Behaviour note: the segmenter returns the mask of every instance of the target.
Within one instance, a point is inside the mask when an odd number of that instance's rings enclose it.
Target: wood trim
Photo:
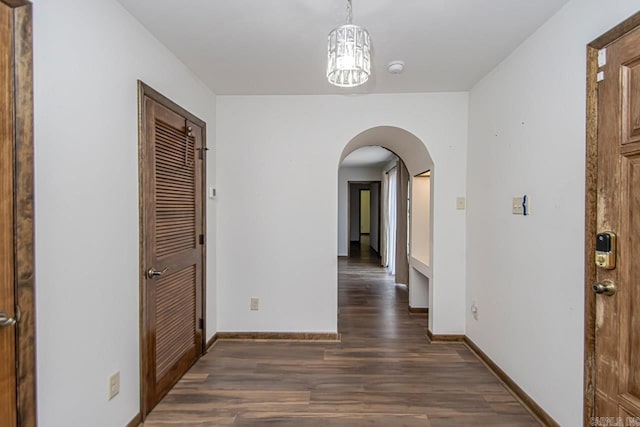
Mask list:
[[[128,427],[137,427],[141,425],[142,423],[142,417],[140,413],[139,413],[125,426]]]
[[[362,227],[362,193],[363,189],[359,187],[358,192],[358,209],[357,207],[358,213],[358,227],[357,225],[358,233],[358,242],[360,243],[362,240],[362,235],[361,231]]]
[[[427,336],[430,341],[435,343],[442,342],[464,342],[465,338],[465,335],[449,334],[435,335],[427,328]]]
[[[216,335],[218,340],[268,340],[291,341],[341,341],[340,333],[325,333],[303,332],[218,332]]]
[[[583,387],[584,397],[583,426],[591,425],[590,421],[595,412],[595,388],[594,384],[596,363],[595,356],[595,305],[596,301],[595,296],[591,289],[591,285],[596,279],[596,266],[592,261],[595,248],[595,238],[597,227],[596,221],[597,217],[597,85],[596,76],[598,67],[597,62],[598,49],[591,47],[587,47],[587,59],[586,134],[585,209],[585,256],[584,269],[585,275],[584,296],[584,374]]]
[[[427,307],[413,307],[409,305],[408,308],[408,312],[412,315],[427,315],[428,317],[429,308]]]
[[[357,242],[359,243],[362,241],[361,236],[361,223],[362,209],[361,205],[362,199],[362,190],[360,187],[358,190],[358,195],[357,212],[358,210],[357,219],[357,223],[358,237]],[[350,234],[351,236],[351,232],[350,230]],[[352,185],[354,184],[349,184]]]
[[[0,102],[3,107],[0,114],[0,307],[7,315],[14,318],[17,314],[17,307],[15,244],[15,180],[16,176],[15,165],[16,154],[15,143],[14,87],[14,13],[13,9],[3,4],[0,11]],[[0,368],[0,413],[4,419],[3,424],[13,427],[18,425],[17,403],[18,375],[18,353],[17,332],[20,323],[0,328],[0,346],[2,350]]]
[[[640,26],[640,11],[597,38],[587,45],[586,106],[586,136],[585,201],[585,260],[584,269],[585,273],[584,326],[584,373],[583,426],[591,426],[591,419],[595,414],[595,374],[596,362],[595,333],[596,321],[595,317],[596,305],[595,296],[591,290],[591,286],[596,280],[596,267],[592,261],[595,248],[595,236],[597,232],[597,159],[598,144],[597,137],[598,108],[597,85],[597,76],[598,70],[597,57],[598,51],[627,33]]]
[[[351,258],[351,200],[351,183],[347,180],[347,228],[346,232],[347,236],[347,258]]]
[[[25,6],[29,6],[30,10],[31,2],[27,0],[0,0],[1,2],[10,7],[16,9]]]
[[[36,426],[36,380],[35,337],[34,208],[34,166],[33,155],[34,145],[33,114],[33,53],[32,30],[32,5],[29,1],[19,0],[1,0],[14,9],[14,30],[15,116],[15,178],[14,182],[15,260],[16,298],[22,316],[17,328],[17,345],[18,349],[17,364],[17,385],[18,423],[20,427]]]
[[[378,211],[377,231],[378,239],[378,246],[377,250],[371,246],[371,241],[370,246],[379,258],[381,258],[380,254],[381,250],[381,245],[382,223],[382,207],[383,203],[382,196],[382,180],[376,181],[377,185],[376,187],[377,189]],[[381,260],[380,263],[381,265]]]
[[[548,414],[527,394],[492,360],[468,337],[464,336],[464,342],[467,346],[488,368],[505,386],[532,414],[536,418],[544,425],[550,427],[560,427],[560,425]]]
[[[371,233],[360,233],[360,216],[361,206],[360,208],[361,197],[358,198],[358,240],[351,240],[351,191],[352,185],[367,185],[378,184],[378,198],[379,204],[378,225],[379,247],[380,245],[381,223],[381,218],[382,202],[381,197],[382,181],[347,181],[347,231],[348,253],[347,257],[351,257],[351,242],[361,242],[360,236],[369,234]],[[371,190],[370,186],[368,189],[360,189],[360,193],[363,190]]]
[[[145,345],[146,341],[145,333],[146,327],[145,313],[142,308],[146,305],[146,293],[144,288],[145,278],[145,265],[146,255],[144,251],[146,230],[144,192],[145,179],[144,175],[145,167],[145,144],[147,131],[144,125],[146,120],[145,97],[150,98],[185,118],[202,129],[202,147],[207,148],[207,127],[204,121],[140,80],[138,80],[138,168],[139,174],[138,178],[139,194],[139,254],[140,258],[139,275],[139,292],[140,304],[139,317],[140,339],[140,409],[141,421],[143,421],[150,410],[147,406],[146,399],[147,394],[145,373],[146,373]],[[201,310],[203,322],[203,327],[200,332],[202,339],[200,350],[200,356],[206,352],[207,345],[206,338],[206,246],[206,200],[206,153],[202,160],[203,179],[202,186],[202,232],[205,236],[205,244],[201,245],[202,251],[202,269]]]
[[[147,96],[177,113],[202,128],[206,127],[206,122],[196,116],[185,109],[169,98],[165,96],[140,80],[138,80],[139,93]],[[203,143],[205,140],[203,137]]]
[[[633,15],[591,42],[587,46],[597,49],[603,48],[634,29],[640,26],[640,12],[638,12]]]
[[[215,333],[206,343],[205,353],[206,352],[207,352],[215,345],[219,338],[217,333]]]

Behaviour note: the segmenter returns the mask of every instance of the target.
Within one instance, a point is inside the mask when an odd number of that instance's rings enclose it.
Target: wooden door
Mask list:
[[[0,3],[0,97],[2,97],[2,107],[0,111],[0,414],[2,414],[2,426],[17,426],[17,413],[16,392],[17,388],[16,373],[16,327],[10,319],[14,317],[15,307],[14,244],[14,205],[13,201],[14,175],[14,135],[13,100],[12,32],[12,10],[4,4]]]
[[[143,97],[143,135],[141,151],[143,222],[143,277],[142,281],[143,319],[143,413],[148,413],[192,365],[203,352],[203,343],[204,243],[203,186],[204,180],[204,131],[205,124],[146,86]]]
[[[613,295],[599,293],[595,295],[595,377],[594,415],[599,418],[590,420],[591,425],[640,425],[640,27],[607,44],[606,51],[601,51],[601,66],[606,56],[606,63],[599,70],[601,80],[598,84],[597,111],[597,233],[611,231],[617,235],[617,261],[614,269],[596,268],[596,282],[602,284],[612,284],[616,287]],[[601,286],[592,290],[601,292],[605,289]]]

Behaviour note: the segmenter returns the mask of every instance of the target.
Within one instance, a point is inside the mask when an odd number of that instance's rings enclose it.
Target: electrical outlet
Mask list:
[[[120,389],[120,372],[118,371],[109,377],[108,386],[108,400],[112,399],[119,393]]]
[[[257,298],[251,298],[250,303],[250,309],[253,310],[259,310],[259,299]]]
[[[465,197],[457,197],[456,202],[456,209],[460,210],[464,210],[465,208],[466,203],[465,202]]]

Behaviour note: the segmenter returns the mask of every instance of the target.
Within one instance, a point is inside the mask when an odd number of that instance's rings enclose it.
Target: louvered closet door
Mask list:
[[[202,351],[202,331],[199,322],[201,315],[203,251],[199,236],[203,234],[202,217],[202,187],[203,175],[201,153],[203,129],[150,98],[145,98],[146,122],[145,176],[146,180],[145,210],[146,214],[145,231],[146,278],[145,283],[146,302],[147,362],[146,376],[147,388],[147,412],[151,409],[182,376],[198,358]]]

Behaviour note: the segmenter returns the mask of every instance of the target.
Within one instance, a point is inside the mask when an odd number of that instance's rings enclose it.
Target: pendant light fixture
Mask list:
[[[364,84],[368,79],[370,75],[371,60],[370,51],[370,37],[368,32],[362,27],[352,24],[352,4],[351,0],[347,0],[347,20],[346,24],[339,27],[330,32],[328,39],[328,53],[327,76],[328,81],[332,84],[339,87],[354,87]]]

